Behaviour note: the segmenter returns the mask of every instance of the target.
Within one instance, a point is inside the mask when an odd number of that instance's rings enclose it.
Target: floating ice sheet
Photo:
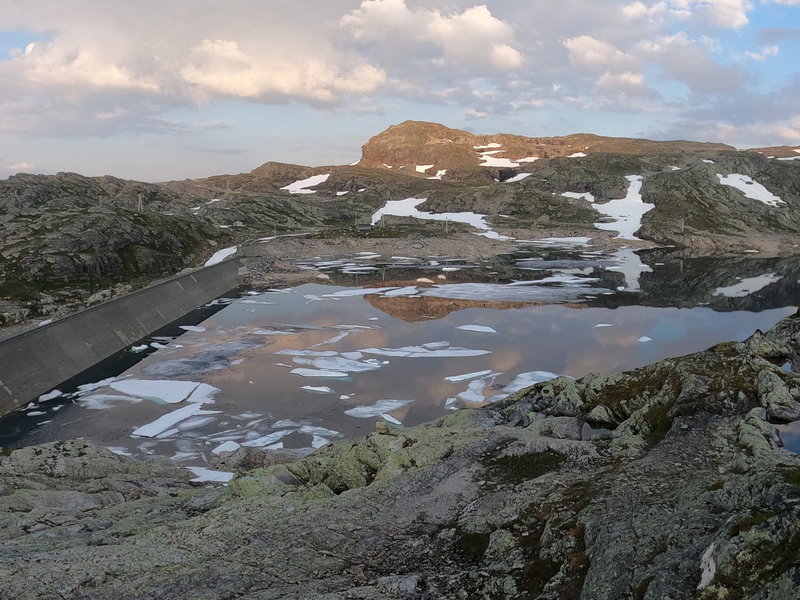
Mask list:
[[[343,413],[351,417],[362,418],[369,418],[379,416],[383,414],[402,407],[412,402],[411,400],[406,400],[387,399],[380,400],[371,405],[354,407],[345,411]]]
[[[495,334],[498,332],[491,327],[487,326],[475,325],[469,324],[456,327],[457,329],[467,331],[483,333],[488,333]]]
[[[241,447],[241,444],[235,441],[225,441],[211,450],[212,454],[219,454],[223,452],[231,452],[235,451]]]
[[[119,392],[130,395],[163,403],[179,403],[186,399],[200,385],[198,382],[184,381],[160,380],[127,379],[111,382],[108,386]]]
[[[383,356],[412,358],[430,358],[453,357],[462,357],[479,356],[491,353],[491,351],[487,350],[470,349],[457,347],[450,347],[448,342],[447,347],[430,349],[424,346],[411,346],[396,348],[367,348],[359,350],[363,353]]]
[[[555,303],[572,301],[586,295],[588,291],[595,293],[602,293],[609,290],[602,288],[594,288],[579,286],[566,286],[556,287],[541,285],[519,286],[485,283],[463,283],[461,284],[438,285],[421,291],[421,295],[444,298],[485,301],[513,301],[537,303]]]
[[[518,374],[510,383],[503,388],[503,392],[506,394],[510,394],[535,384],[551,380],[560,376],[557,374],[545,371],[532,371]]]
[[[190,481],[196,482],[210,482],[227,483],[231,481],[235,474],[231,472],[218,471],[210,469],[206,467],[189,466],[185,467],[197,476]]]
[[[445,377],[445,380],[449,382],[459,382],[468,380],[487,376],[493,374],[492,370],[488,369],[490,370],[486,370],[457,375]]]
[[[332,378],[345,378],[349,377],[348,373],[339,371],[320,370],[316,369],[302,368],[295,368],[290,371],[291,374],[307,377]]]
[[[138,428],[133,431],[132,435],[140,437],[154,437],[166,431],[175,425],[184,420],[194,416],[201,415],[218,414],[218,411],[209,411],[203,410],[201,404],[190,404],[181,408],[166,414],[154,421]]]
[[[308,391],[318,393],[334,393],[334,390],[329,387],[325,386],[303,386],[300,388]]]

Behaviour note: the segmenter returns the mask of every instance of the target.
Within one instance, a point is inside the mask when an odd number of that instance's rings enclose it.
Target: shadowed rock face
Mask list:
[[[556,379],[522,391],[487,409],[459,411],[417,428],[379,431],[362,439],[339,441],[302,460],[242,473],[227,489],[190,487],[175,468],[126,459],[79,441],[18,450],[0,459],[0,577],[7,598],[323,598],[327,599],[474,598],[562,599],[675,598],[791,598],[800,583],[800,458],[782,449],[771,422],[800,418],[800,377],[781,368],[786,362],[800,367],[800,317],[791,317],[741,343],[732,343],[621,374]]]

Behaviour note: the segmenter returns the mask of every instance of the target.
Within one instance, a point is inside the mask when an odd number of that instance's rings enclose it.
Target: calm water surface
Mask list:
[[[740,340],[792,313],[798,303],[798,258],[763,259],[753,256],[720,260],[677,260],[665,252],[603,254],[578,245],[564,248],[525,248],[516,254],[476,264],[436,257],[423,261],[366,254],[349,257],[318,257],[297,263],[300,268],[319,271],[320,282],[285,290],[244,294],[175,339],[162,338],[141,355],[145,358],[125,371],[96,373],[80,388],[61,386],[62,396],[30,404],[25,410],[0,421],[0,445],[15,446],[83,436],[115,450],[136,455],[163,455],[187,465],[207,465],[213,453],[240,445],[312,449],[337,438],[361,435],[374,430],[376,420],[409,427],[460,407],[490,403],[526,385],[557,375],[580,377],[587,373],[627,370],[664,358],[696,351],[722,341]],[[796,445],[800,431],[790,424],[781,431],[788,444]]]

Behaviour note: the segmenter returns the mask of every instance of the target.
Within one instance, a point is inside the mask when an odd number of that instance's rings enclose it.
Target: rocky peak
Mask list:
[[[474,134],[435,123],[415,121],[405,121],[386,130],[370,139],[362,148],[361,166],[400,170],[413,175],[429,177],[444,169],[457,169],[481,167],[511,168],[524,166],[540,159],[559,157],[579,157],[594,153],[624,153],[640,155],[669,154],[688,152],[710,152],[735,149],[728,145],[683,141],[654,141],[643,139],[604,137],[592,134],[582,133],[559,137],[530,137],[508,134]]]

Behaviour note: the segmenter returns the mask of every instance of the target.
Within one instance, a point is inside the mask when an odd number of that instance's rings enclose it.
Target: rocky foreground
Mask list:
[[[402,598],[765,599],[797,598],[800,587],[800,458],[782,447],[771,422],[800,419],[800,379],[787,365],[800,369],[800,316],[793,316],[741,343],[721,344],[703,352],[663,361],[628,373],[557,379],[528,389],[483,410],[462,410],[417,428],[378,431],[360,440],[341,440],[302,460],[244,471],[227,487],[202,487],[188,482],[186,472],[167,463],[145,463],[119,456],[80,440],[15,450],[0,459],[0,599],[101,598],[398,599]]]

